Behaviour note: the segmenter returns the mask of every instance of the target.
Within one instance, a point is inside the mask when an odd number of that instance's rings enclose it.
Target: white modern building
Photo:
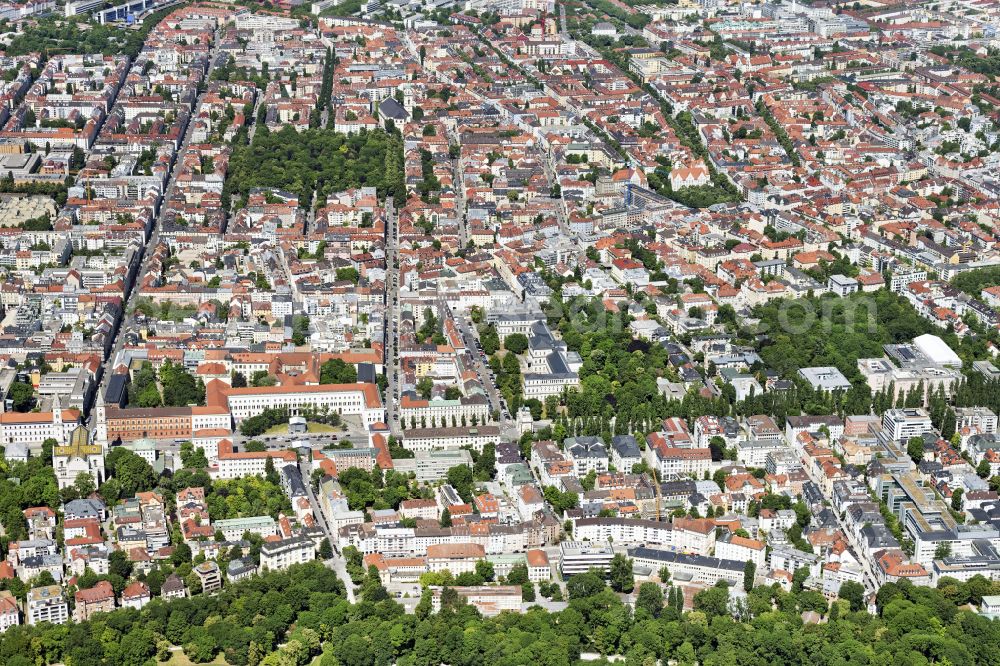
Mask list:
[[[799,371],[799,375],[811,384],[813,389],[826,392],[832,392],[837,390],[846,391],[850,389],[852,385],[838,368],[830,366],[802,368]]]
[[[565,541],[560,544],[560,570],[564,577],[586,572],[592,569],[597,569],[605,573],[609,571],[611,561],[615,554],[614,550],[609,543],[593,543],[582,541]]]
[[[67,622],[69,618],[69,607],[63,595],[62,588],[58,585],[34,587],[29,592],[27,598],[27,624],[33,625],[45,622],[60,624]]]
[[[882,421],[882,432],[894,441],[905,441],[913,437],[922,435],[933,430],[932,424],[929,415],[925,410],[917,408],[898,408],[888,410],[884,413]]]
[[[962,364],[961,358],[939,337],[929,334],[925,334],[914,338],[913,345],[929,359],[934,363],[941,365],[961,368]]]
[[[842,297],[855,293],[859,290],[859,284],[856,279],[840,274],[836,274],[829,277],[827,288],[830,292]]]
[[[956,429],[960,430],[964,428],[968,428],[979,431],[979,433],[986,434],[996,433],[998,430],[998,417],[993,411],[986,407],[960,407],[955,409],[956,415]]]

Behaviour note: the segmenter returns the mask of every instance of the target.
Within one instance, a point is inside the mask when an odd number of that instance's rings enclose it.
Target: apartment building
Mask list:
[[[266,542],[261,546],[260,557],[260,565],[262,570],[278,571],[286,569],[292,565],[305,563],[315,559],[316,549],[312,540],[305,537],[293,537],[276,541]]]
[[[661,438],[647,449],[647,461],[658,470],[661,478],[670,475],[688,475],[700,478],[711,469],[712,465],[710,449],[686,449],[669,447]],[[649,436],[654,437],[655,433]]]
[[[967,428],[973,430],[977,430],[982,434],[988,434],[997,433],[998,429],[998,417],[993,411],[986,407],[961,407],[955,409],[956,417],[956,429],[960,430]]]
[[[725,532],[715,540],[714,556],[722,559],[738,561],[752,561],[759,570],[763,570],[766,563],[766,550],[764,541],[738,536],[730,532]]]
[[[448,439],[461,438],[463,429],[457,423],[486,423],[490,417],[490,408],[488,400],[482,394],[449,399],[436,397],[429,400],[420,398],[413,393],[408,393],[403,395],[400,401],[400,418],[404,426],[409,425],[412,430],[418,430],[414,424],[420,424],[419,430],[425,430],[427,426],[440,426],[444,428],[451,424]]]
[[[474,572],[477,562],[485,558],[486,554],[485,548],[480,544],[468,543],[455,543],[451,544],[435,544],[427,547],[427,563],[429,571],[438,572],[447,570],[456,575],[466,572]]]
[[[212,525],[214,531],[221,531],[226,541],[237,541],[242,539],[245,533],[255,534],[265,539],[276,534],[277,529],[275,520],[269,516],[254,516],[248,517],[215,521]]]
[[[484,446],[489,443],[497,444],[500,440],[500,428],[494,425],[480,425],[466,427],[410,428],[404,431],[403,440],[403,446],[411,451],[417,452],[428,451],[436,449],[458,449],[469,447],[481,452]]]
[[[785,431],[785,440],[792,444],[796,442],[798,435],[804,432],[819,432],[826,429],[830,434],[830,438],[834,440],[839,439],[844,433],[844,420],[837,416],[821,416],[790,416],[786,418]]]
[[[27,624],[32,625],[47,622],[54,624],[63,624],[69,620],[69,606],[63,595],[63,589],[58,585],[51,585],[32,588],[28,593],[26,606]]]
[[[143,581],[135,581],[124,588],[121,599],[121,605],[125,608],[133,608],[140,611],[151,599],[151,595],[149,587]]]
[[[764,467],[770,454],[783,450],[788,450],[789,448],[783,437],[779,440],[751,440],[741,441],[736,445],[737,457],[737,461],[742,464],[751,467]]]
[[[20,610],[15,597],[11,592],[4,590],[0,592],[0,634],[4,633],[9,627],[20,625]]]
[[[533,582],[541,582],[550,580],[552,575],[550,561],[545,551],[540,549],[529,549],[526,554],[526,561],[529,581]]]
[[[392,582],[401,583],[413,583],[418,582],[421,576],[428,571],[426,557],[412,557],[386,558],[380,553],[371,553],[364,556],[363,565],[366,571],[371,566],[375,566],[384,585]]]
[[[213,594],[222,588],[222,576],[218,564],[213,561],[207,561],[193,567],[193,571],[198,577],[202,586],[202,592],[205,594]]]
[[[633,467],[642,461],[642,453],[635,438],[631,435],[617,435],[612,438],[611,445],[611,464],[620,472],[626,473],[631,473]]]
[[[31,507],[24,510],[23,514],[28,524],[28,529],[32,539],[54,539],[57,522],[56,513],[48,507]]]
[[[587,436],[566,438],[564,445],[569,460],[573,466],[574,473],[579,477],[585,476],[592,471],[599,473],[607,471],[609,459],[607,449],[601,437]]]
[[[75,622],[83,622],[89,619],[95,614],[101,612],[110,612],[116,608],[116,596],[109,581],[100,581],[94,587],[77,591],[74,596],[75,606],[73,618]]]
[[[709,519],[694,519],[676,518],[671,522],[652,520],[615,517],[597,517],[595,518],[579,518],[574,521],[574,538],[595,543],[607,543],[631,545],[652,544],[675,550],[706,555],[710,553],[715,544],[715,526]]]
[[[322,453],[335,465],[337,470],[341,472],[350,468],[357,468],[369,472],[377,467],[377,458],[379,451],[373,447],[367,447],[364,448],[327,449]]]
[[[708,448],[712,438],[719,437],[725,441],[727,447],[733,447],[741,438],[741,429],[738,422],[734,419],[729,417],[720,417],[712,415],[703,415],[694,420],[693,437],[694,445],[698,448]]]
[[[441,510],[436,501],[432,500],[418,499],[409,499],[402,502],[399,507],[400,513],[404,518],[435,520],[439,518]]]
[[[188,593],[187,587],[181,578],[175,573],[171,573],[166,579],[161,587],[161,596],[164,600],[169,599],[185,598]]]
[[[268,458],[273,458],[276,469],[288,464],[296,464],[297,460],[294,452],[283,450],[272,450],[260,452],[236,452],[230,440],[223,440],[219,445],[217,467],[214,473],[215,478],[222,479],[230,479],[256,475],[260,476],[264,475]]]

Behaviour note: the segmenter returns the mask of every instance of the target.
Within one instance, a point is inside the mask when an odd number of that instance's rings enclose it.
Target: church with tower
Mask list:
[[[82,424],[76,426],[70,436],[69,441],[66,445],[54,446],[53,451],[53,463],[59,490],[73,485],[81,474],[91,476],[95,487],[100,485],[105,479],[104,448],[100,443],[91,443],[88,429]]]

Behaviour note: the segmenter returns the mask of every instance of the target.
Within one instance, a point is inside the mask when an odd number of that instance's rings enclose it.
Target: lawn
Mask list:
[[[157,662],[162,666],[195,666],[196,662],[191,661],[183,652],[179,647],[171,653],[171,658],[164,662]],[[228,666],[228,663],[220,653],[212,662],[207,662],[207,666]]]
[[[307,432],[312,433],[330,433],[341,432],[340,428],[326,424],[313,422],[307,422]],[[279,435],[288,434],[288,424],[284,423],[280,423],[273,426],[264,432],[264,435]]]

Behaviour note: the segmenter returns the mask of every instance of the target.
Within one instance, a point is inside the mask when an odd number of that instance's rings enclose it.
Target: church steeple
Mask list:
[[[61,444],[65,444],[66,442],[63,425],[61,401],[59,394],[58,393],[53,397],[52,412],[52,420],[55,439]]]
[[[94,424],[95,436],[95,442],[106,448],[108,444],[106,409],[104,401],[99,396],[95,408],[95,420]]]

